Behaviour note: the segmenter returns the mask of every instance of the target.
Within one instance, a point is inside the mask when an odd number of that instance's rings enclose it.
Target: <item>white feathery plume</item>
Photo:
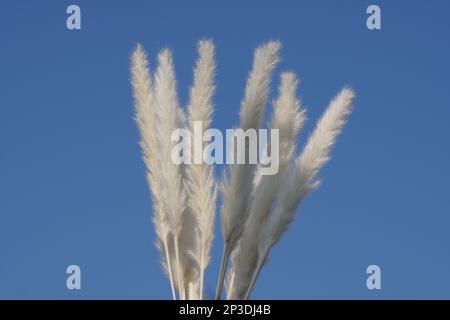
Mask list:
[[[316,188],[320,185],[320,181],[315,179],[317,174],[330,158],[330,151],[343,127],[347,117],[351,111],[354,99],[354,94],[352,90],[348,88],[344,88],[331,102],[329,106],[317,124],[316,128],[313,133],[300,156],[297,160],[291,172],[286,175],[286,182],[280,190],[277,201],[277,205],[264,224],[259,242],[258,251],[258,262],[246,293],[243,299],[247,299],[251,292],[258,276],[272,246],[281,239],[293,221],[296,215],[298,205],[310,191]]]
[[[182,179],[183,174],[181,165],[177,165],[172,161],[171,154],[172,148],[174,144],[171,140],[173,130],[184,127],[182,112],[179,107],[176,89],[176,82],[171,52],[167,49],[163,49],[158,56],[158,65],[155,77],[155,101],[157,108],[157,122],[155,128],[160,145],[159,162],[161,186],[163,197],[163,207],[167,215],[167,219],[170,231],[173,237],[178,284],[177,285],[181,300],[185,297],[184,269],[182,255],[184,253],[180,251],[180,241],[186,197]]]
[[[192,156],[191,157],[192,164],[186,166],[186,186],[189,198],[188,202],[191,213],[196,220],[196,224],[197,244],[192,253],[198,265],[199,284],[196,286],[199,288],[198,299],[203,299],[204,281],[204,272],[210,260],[210,252],[214,235],[214,231],[216,204],[217,190],[214,180],[214,176],[213,167],[203,162],[200,164],[194,163]],[[204,131],[208,129],[212,120],[213,105],[212,98],[215,90],[214,81],[215,66],[214,53],[214,46],[212,41],[204,40],[199,42],[198,47],[199,56],[194,73],[194,82],[190,92],[190,101],[188,107],[188,125],[195,145],[197,141],[202,141]],[[201,132],[194,129],[194,122],[201,122]],[[207,147],[207,143],[202,143],[199,147],[203,158],[203,152]]]
[[[223,201],[221,213],[221,224],[224,241],[224,246],[220,271],[215,296],[216,300],[220,298],[228,257],[235,247],[240,237],[249,212],[249,206],[255,169],[257,165],[251,164],[235,164],[230,166],[229,177],[223,184],[221,188],[223,196]],[[248,129],[259,129],[262,124],[264,110],[269,90],[270,82],[272,73],[279,60],[278,53],[281,47],[281,43],[272,41],[256,49],[254,56],[253,66],[247,81],[244,98],[241,104],[239,127],[245,131]],[[249,148],[248,143],[246,143],[246,154],[248,154]]]
[[[261,176],[260,167],[256,174],[258,182],[254,186],[249,217],[242,236],[233,255],[231,269],[229,273],[230,278],[228,282],[228,292],[227,299],[241,299],[244,297],[258,259],[258,247],[261,230],[263,224],[272,207],[281,184],[281,179],[292,160],[294,155],[296,142],[299,131],[303,125],[305,120],[305,112],[300,110],[300,103],[296,96],[298,81],[294,73],[290,72],[286,72],[281,75],[281,83],[279,89],[279,95],[277,99],[273,104],[274,109],[272,119],[270,125],[270,129],[279,129],[279,169],[277,173],[273,175],[267,175]]]
[[[172,269],[170,260],[173,260],[173,251],[169,251],[169,232],[167,215],[163,209],[163,199],[161,182],[158,176],[160,170],[158,158],[159,154],[159,142],[155,133],[156,121],[156,113],[152,89],[151,78],[149,74],[148,63],[145,52],[140,44],[138,44],[131,58],[131,70],[133,93],[135,101],[135,105],[136,121],[140,131],[141,139],[140,144],[142,149],[143,157],[147,170],[147,178],[151,192],[154,211],[153,220],[157,236],[157,244],[162,256],[162,263],[170,281],[173,300],[176,299]]]

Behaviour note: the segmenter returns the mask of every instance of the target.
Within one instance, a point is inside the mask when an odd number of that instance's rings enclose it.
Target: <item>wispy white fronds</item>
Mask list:
[[[296,93],[298,82],[295,75],[291,72],[282,73],[278,99],[273,103],[274,109],[272,119],[270,125],[270,129],[279,129],[279,170],[277,174],[273,175],[263,175],[257,170],[258,182],[255,186],[252,196],[250,214],[242,236],[234,253],[232,266],[230,272],[229,286],[227,299],[242,299],[245,294],[257,262],[259,240],[261,232],[261,228],[271,209],[281,184],[281,179],[292,160],[295,151],[295,147],[298,133],[305,120],[305,116],[304,111],[300,111],[300,103],[296,97]]]
[[[155,129],[157,121],[154,97],[152,91],[152,85],[148,67],[148,63],[145,52],[140,44],[138,44],[131,58],[131,70],[133,91],[135,102],[136,121],[140,131],[141,139],[140,144],[142,149],[144,162],[147,169],[147,179],[151,190],[154,213],[153,219],[157,237],[157,245],[161,252],[162,258],[162,263],[170,281],[173,299],[175,299],[174,279],[170,262],[174,259],[173,251],[169,251],[169,231],[167,215],[163,208],[164,201],[162,191],[161,181],[158,176],[161,172],[158,158],[160,148]]]
[[[203,139],[203,134],[212,123],[215,64],[213,42],[204,40],[198,43],[199,56],[194,71],[194,80],[190,91],[187,118],[179,106],[172,55],[168,49],[162,50],[157,57],[158,64],[153,81],[150,75],[147,58],[141,46],[137,45],[131,59],[131,72],[136,118],[141,137],[140,141],[154,210],[153,220],[157,237],[157,245],[162,255],[162,263],[170,281],[174,300],[177,290],[180,299],[204,299],[205,270],[209,263],[214,231],[217,191],[212,166],[204,162],[203,155],[209,146]],[[282,237],[294,220],[299,205],[309,192],[319,186],[318,173],[329,159],[331,150],[352,108],[355,93],[350,89],[344,89],[333,99],[308,140],[300,156],[294,160],[297,136],[305,120],[305,115],[296,96],[298,81],[292,72],[282,73],[278,96],[273,103],[273,111],[269,129],[278,129],[278,138],[272,131],[268,148],[278,153],[276,157],[269,157],[277,162],[278,171],[271,175],[263,175],[264,168],[248,161],[255,146],[250,146],[250,138],[245,143],[245,154],[246,164],[231,164],[221,185],[222,202],[221,219],[224,246],[215,298],[220,298],[228,261],[231,255],[231,266],[227,279],[227,299],[247,299],[272,248]],[[261,128],[272,73],[279,60],[280,42],[269,42],[255,50],[252,69],[249,74],[240,110],[239,129],[245,132],[250,129],[257,130]],[[177,165],[172,158],[173,147],[181,141],[171,141],[174,130],[188,128],[191,133],[191,146],[183,150],[183,159],[190,159],[192,164]],[[236,159],[237,150],[229,150],[232,158]],[[258,148],[262,147],[258,140]]]
[[[155,101],[157,108],[157,114],[158,120],[155,127],[160,146],[159,160],[161,187],[164,201],[163,208],[167,214],[167,218],[170,231],[173,235],[178,283],[177,286],[180,293],[180,298],[183,298],[185,294],[184,271],[183,258],[184,252],[180,252],[180,241],[186,197],[184,187],[182,181],[182,167],[173,162],[171,156],[172,148],[174,144],[171,140],[173,131],[184,126],[181,109],[179,107],[176,89],[176,83],[171,51],[164,49],[158,54],[158,65],[155,77]]]
[[[315,179],[317,174],[330,158],[330,151],[347,118],[351,111],[354,98],[354,94],[351,89],[345,88],[333,99],[326,111],[319,121],[313,133],[300,156],[296,161],[294,168],[286,175],[286,182],[281,189],[277,201],[277,205],[272,212],[263,227],[261,236],[259,240],[258,255],[258,262],[252,277],[251,281],[244,298],[248,298],[249,295],[272,246],[279,241],[291,224],[295,217],[297,212],[297,208],[300,203],[309,192],[319,186],[320,181]]]
[[[237,249],[233,258],[232,271],[232,277],[234,280],[229,291],[228,299],[242,299],[250,282],[251,276],[256,264],[257,258],[257,251],[262,225],[270,211],[280,186],[281,178],[291,162],[295,149],[296,139],[299,131],[305,120],[304,111],[299,112],[299,103],[295,95],[296,93],[297,81],[293,73],[284,73],[282,75],[279,98],[274,104],[274,114],[271,123],[270,128],[275,129],[279,129],[280,137],[280,167],[277,174],[262,176],[259,170],[257,171],[252,199],[251,212],[244,232]]]
[[[214,177],[213,167],[205,163],[197,164],[191,159],[193,164],[186,166],[187,182],[187,189],[189,198],[188,202],[191,214],[195,217],[197,224],[195,230],[197,237],[197,243],[195,248],[193,248],[193,255],[199,266],[199,274],[200,282],[197,286],[200,291],[198,294],[199,299],[203,299],[204,281],[204,272],[210,260],[210,252],[214,235],[214,230],[217,192]],[[208,129],[212,120],[213,105],[212,98],[215,90],[214,81],[215,66],[214,53],[214,46],[212,41],[199,41],[198,48],[199,56],[194,73],[194,82],[190,92],[190,101],[188,107],[188,124],[194,143],[194,148],[200,148],[202,156],[208,146],[206,142],[198,146],[195,145],[197,141],[203,141],[203,132]],[[195,130],[195,123],[201,124],[201,130]]]
[[[193,133],[193,121],[202,121],[203,129],[206,130],[210,126],[212,119],[213,107],[212,98],[215,91],[214,78],[216,66],[215,61],[215,50],[213,42],[209,40],[201,40],[198,44],[198,53],[199,55],[194,72],[194,83],[190,90],[190,100],[188,106],[188,119],[191,131]]]
[[[221,266],[216,293],[216,298],[220,297],[226,265],[229,255],[235,247],[240,237],[249,213],[249,205],[256,164],[236,164],[231,166],[229,173],[229,177],[222,186],[223,202],[221,214],[221,224],[224,241],[224,247]],[[239,127],[244,130],[251,129],[259,129],[262,124],[264,110],[269,90],[270,82],[272,73],[279,60],[278,53],[282,45],[278,42],[269,42],[255,50],[253,66],[248,78],[244,98],[241,104]],[[249,145],[246,142],[246,154],[248,154]],[[228,152],[235,152],[234,149]]]

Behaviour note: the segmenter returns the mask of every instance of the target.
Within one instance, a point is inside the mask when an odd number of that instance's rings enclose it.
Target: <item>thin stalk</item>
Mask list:
[[[252,278],[245,294],[243,298],[243,300],[248,300],[248,299],[253,288],[258,278],[268,254],[270,247],[266,250],[266,251],[263,258],[258,260],[258,263],[252,276]]]
[[[221,261],[221,267],[218,280],[217,287],[216,286],[215,300],[219,300],[221,295],[223,284],[226,268],[227,263],[230,251],[230,248],[229,241],[225,241],[223,253]]]
[[[235,274],[234,271],[230,276],[229,285],[227,289],[227,299],[230,299],[232,297],[231,294],[233,290]]]
[[[203,294],[204,276],[204,268],[205,270],[204,263],[204,249],[202,246],[201,253],[201,260],[200,277],[200,286],[199,291],[200,289],[199,295],[199,299],[202,300],[203,300]]]
[[[166,263],[168,267],[169,277],[171,288],[171,289],[173,300],[176,300],[176,295],[174,285],[172,269],[169,257],[169,250],[167,242],[167,234],[164,227],[163,226],[164,240],[164,247],[166,259]]]
[[[180,300],[185,300],[185,293],[183,283],[181,268],[180,260],[179,247],[179,237],[177,236],[174,237],[175,247],[176,261],[177,267],[178,281],[179,295]]]

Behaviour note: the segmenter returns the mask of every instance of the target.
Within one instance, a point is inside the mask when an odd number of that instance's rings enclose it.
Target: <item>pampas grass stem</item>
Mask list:
[[[229,255],[230,255],[230,251],[231,247],[228,241],[225,241],[221,260],[219,275],[217,284],[216,288],[215,297],[216,300],[220,299],[221,294],[223,286],[223,282],[225,277],[226,267]]]
[[[197,264],[198,271],[200,279],[199,291],[199,298],[203,300],[204,282],[204,273],[210,259],[210,252],[214,235],[214,229],[216,205],[217,192],[212,165],[195,163],[195,158],[190,155],[192,163],[186,166],[186,185],[189,197],[189,205],[190,213],[195,220],[195,227],[196,241],[195,248],[191,250],[192,255]],[[188,125],[194,141],[202,140],[204,136],[198,137],[195,128],[196,124],[201,126],[201,133],[208,129],[212,120],[213,105],[212,98],[215,88],[213,81],[215,71],[214,46],[212,42],[208,40],[201,40],[198,45],[198,51],[199,55],[194,72],[194,82],[190,92],[190,99],[188,107]],[[200,146],[201,156],[206,149],[207,144],[202,142]],[[200,151],[193,148],[192,151]]]
[[[179,281],[179,285],[178,283],[179,289],[179,296],[181,300],[185,300],[185,291],[183,278],[181,269],[182,269],[181,263],[180,260],[179,242],[179,238],[176,234],[174,238],[175,252],[176,258],[177,274]]]
[[[159,152],[160,146],[154,130],[157,122],[156,117],[156,109],[150,73],[149,71],[147,58],[142,46],[138,43],[131,59],[131,68],[133,92],[135,100],[136,121],[138,125],[141,137],[140,145],[142,149],[143,158],[147,171],[147,179],[151,190],[152,200],[154,208],[154,223],[158,240],[158,246],[163,257],[162,263],[167,273],[170,282],[172,297],[176,300],[175,288],[171,262],[172,255],[168,247],[169,235],[167,224],[167,215],[162,206],[164,199],[160,182],[159,175],[161,170],[159,163]]]
[[[172,296],[173,300],[176,300],[175,285],[174,287],[173,275],[170,261],[167,261],[168,271],[171,289]],[[163,242],[165,254],[166,257],[169,257],[170,253],[169,248],[167,242],[167,240],[164,240]],[[167,234],[165,227],[162,228],[163,232]],[[167,239],[167,236],[163,238]]]
[[[249,204],[251,195],[252,185],[256,165],[250,164],[236,164],[230,166],[229,176],[231,177],[223,183],[222,188],[223,202],[221,216],[223,238],[227,245],[223,248],[228,252],[224,252],[222,268],[226,268],[227,262],[230,254],[236,246],[240,238],[249,213]],[[243,100],[241,104],[239,127],[245,131],[248,129],[255,129],[257,130],[261,128],[266,101],[269,91],[271,76],[273,71],[279,60],[278,53],[281,46],[279,42],[275,42],[271,41],[255,50],[254,59],[252,69],[249,75]],[[220,297],[222,289],[225,271],[221,269],[216,290],[216,300]],[[248,154],[250,148],[246,142],[246,154]]]
[[[158,56],[158,65],[155,77],[155,100],[158,112],[157,111],[158,120],[155,128],[158,134],[160,148],[159,152],[160,178],[163,197],[163,207],[167,214],[167,219],[169,230],[173,237],[177,272],[178,289],[180,298],[183,298],[185,294],[184,268],[182,264],[185,260],[181,258],[181,253],[179,249],[180,243],[180,236],[182,232],[183,215],[185,211],[185,205],[186,197],[182,177],[182,167],[172,162],[171,154],[173,143],[171,139],[172,132],[176,129],[184,126],[182,116],[182,112],[179,107],[176,89],[176,81],[174,71],[172,55],[169,49],[163,49]]]
[[[245,294],[247,288],[258,259],[258,244],[262,226],[273,205],[275,199],[281,184],[281,178],[291,162],[294,154],[297,136],[299,131],[305,120],[304,111],[300,111],[300,103],[296,97],[296,93],[298,81],[295,75],[291,72],[286,72],[281,75],[281,83],[279,89],[279,95],[273,104],[273,113],[270,128],[279,130],[279,169],[277,173],[272,175],[261,175],[261,170],[257,170],[252,196],[250,212],[248,220],[245,227],[245,231],[242,236],[234,253],[232,267],[230,271],[230,277],[228,294],[227,299],[242,299]]]
[[[351,89],[345,88],[333,99],[325,112],[318,122],[314,131],[291,171],[287,177],[287,181],[282,187],[278,196],[277,205],[264,224],[259,241],[258,253],[259,258],[249,286],[245,295],[245,300],[249,297],[258,276],[268,256],[270,249],[281,239],[292,223],[295,218],[298,206],[308,193],[315,189],[320,185],[320,181],[314,179],[321,168],[327,163],[330,158],[330,153],[333,146],[345,123],[347,117],[350,113],[352,108],[354,98],[354,94]]]

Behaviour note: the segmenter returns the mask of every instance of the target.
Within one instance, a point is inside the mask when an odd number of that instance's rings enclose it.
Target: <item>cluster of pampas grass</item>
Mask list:
[[[221,222],[224,245],[215,298],[220,299],[226,281],[226,299],[248,299],[262,268],[267,261],[271,248],[280,240],[295,218],[299,205],[306,196],[320,185],[317,174],[330,158],[330,152],[353,106],[354,92],[346,87],[333,99],[308,140],[302,152],[296,157],[296,143],[305,119],[305,113],[296,95],[298,83],[296,75],[291,72],[282,72],[278,95],[274,102],[269,128],[279,130],[279,171],[273,175],[262,175],[258,164],[230,164],[219,187],[214,179],[214,166],[207,164],[176,165],[171,158],[171,151],[175,143],[171,139],[172,132],[179,128],[188,128],[193,132],[194,121],[202,121],[203,133],[212,123],[215,63],[213,42],[203,39],[198,45],[199,56],[194,71],[194,77],[186,113],[179,107],[172,54],[167,48],[158,54],[155,76],[151,76],[146,55],[141,45],[137,45],[131,60],[131,72],[137,122],[141,136],[141,144],[154,211],[153,219],[163,266],[170,283],[173,299],[204,299],[204,274],[209,263],[214,232],[216,205],[218,188],[222,197]],[[272,74],[279,60],[280,43],[271,41],[256,49],[241,105],[239,127],[244,130],[262,128]],[[197,146],[203,151],[209,144]]]

